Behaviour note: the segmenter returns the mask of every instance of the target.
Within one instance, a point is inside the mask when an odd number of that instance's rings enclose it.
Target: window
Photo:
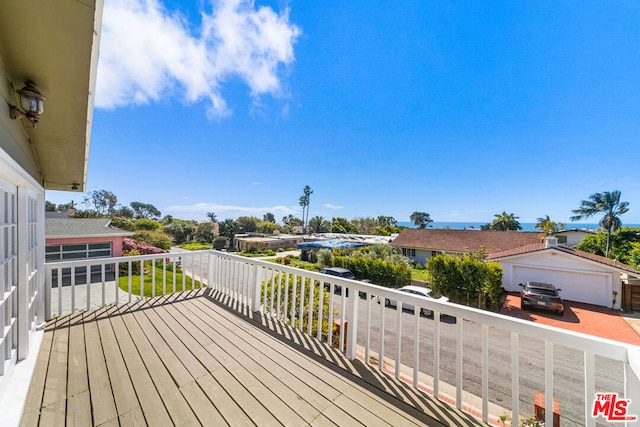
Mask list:
[[[46,262],[70,261],[72,260],[94,258],[107,258],[112,256],[112,242],[104,242],[102,243],[76,244],[56,245],[47,245],[45,251],[45,258]]]
[[[563,244],[566,245],[567,243],[567,236],[556,236],[557,239],[559,244]]]
[[[406,248],[402,248],[402,254],[405,256],[410,257],[408,256],[415,257],[416,255],[416,250],[414,249]]]
[[[431,253],[431,257],[434,257],[438,255],[438,252],[436,251],[432,251]]]
[[[45,262],[52,262],[71,261],[85,259],[89,259],[108,258],[112,256],[112,242],[102,242],[100,243],[78,244],[54,245],[47,245],[45,248]],[[87,272],[86,267],[75,267],[76,277],[76,284],[85,283],[83,278]],[[101,265],[93,265],[91,268],[91,275],[101,273]],[[71,268],[62,268],[62,277],[67,278],[71,276]],[[113,271],[113,265],[108,263],[105,267],[105,272],[109,273]],[[57,270],[53,270],[53,282],[57,284]]]

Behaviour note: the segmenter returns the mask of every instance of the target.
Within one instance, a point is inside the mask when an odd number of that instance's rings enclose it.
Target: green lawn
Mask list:
[[[419,270],[414,268],[411,272],[411,278],[414,280],[419,280],[427,282],[431,281],[430,280],[430,276],[428,270],[424,269]]]
[[[189,250],[194,251],[201,250],[205,250],[212,249],[212,244],[208,243],[197,242],[193,242],[191,243],[187,243],[179,245],[180,248]]]
[[[159,296],[163,295],[163,269],[156,267],[155,282],[155,296]],[[144,297],[152,297],[152,273],[150,270],[144,277]],[[131,294],[140,296],[140,275],[132,275],[131,284],[132,282]],[[171,271],[166,271],[166,294],[173,293],[174,273]],[[201,287],[201,283],[197,280],[193,281],[190,276],[185,276],[185,290],[197,289]],[[175,275],[176,291],[183,291],[183,273],[179,270]],[[129,292],[128,277],[122,275],[119,279],[119,288],[126,292]]]

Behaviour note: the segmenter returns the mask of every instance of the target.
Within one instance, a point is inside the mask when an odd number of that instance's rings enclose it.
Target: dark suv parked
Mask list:
[[[557,289],[554,285],[546,283],[529,281],[524,284],[518,284],[521,288],[521,309],[527,309],[533,307],[549,310],[555,312],[560,315],[563,315],[564,311],[564,305],[559,293],[562,289]]]
[[[337,267],[325,267],[318,272],[325,274],[348,279],[355,279],[354,274],[349,270],[345,268]],[[341,285],[334,285],[334,294],[341,295]],[[328,288],[329,284],[325,282],[325,287]],[[348,298],[348,288],[346,295]]]

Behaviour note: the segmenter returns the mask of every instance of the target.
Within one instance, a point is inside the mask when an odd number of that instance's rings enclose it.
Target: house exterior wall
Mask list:
[[[503,287],[508,291],[516,292],[520,291],[519,283],[529,280],[551,283],[563,290],[559,293],[564,299],[611,307],[613,303],[613,292],[622,293],[620,275],[617,271],[608,269],[595,263],[555,251],[542,251],[506,259],[498,260],[503,268]],[[616,298],[614,308],[619,308],[621,298]]]
[[[554,235],[559,238],[562,237],[566,238],[566,243],[560,243],[565,246],[573,247],[580,243],[584,238],[584,237],[593,233],[588,233],[583,231],[575,230],[577,231],[569,230],[571,231],[559,232]]]
[[[71,238],[46,238],[46,245],[62,245],[73,244],[78,243],[78,244],[101,243],[111,242],[112,246],[112,257],[120,257],[122,254],[123,240],[121,236],[106,236],[104,237],[93,237]]]

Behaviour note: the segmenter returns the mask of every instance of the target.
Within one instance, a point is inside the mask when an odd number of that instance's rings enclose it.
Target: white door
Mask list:
[[[530,267],[515,266],[513,276],[515,285],[529,281],[536,281],[550,283],[563,290],[560,293],[563,299],[603,306],[610,306],[612,295],[611,275],[605,274],[600,274],[568,271],[541,269]]]

